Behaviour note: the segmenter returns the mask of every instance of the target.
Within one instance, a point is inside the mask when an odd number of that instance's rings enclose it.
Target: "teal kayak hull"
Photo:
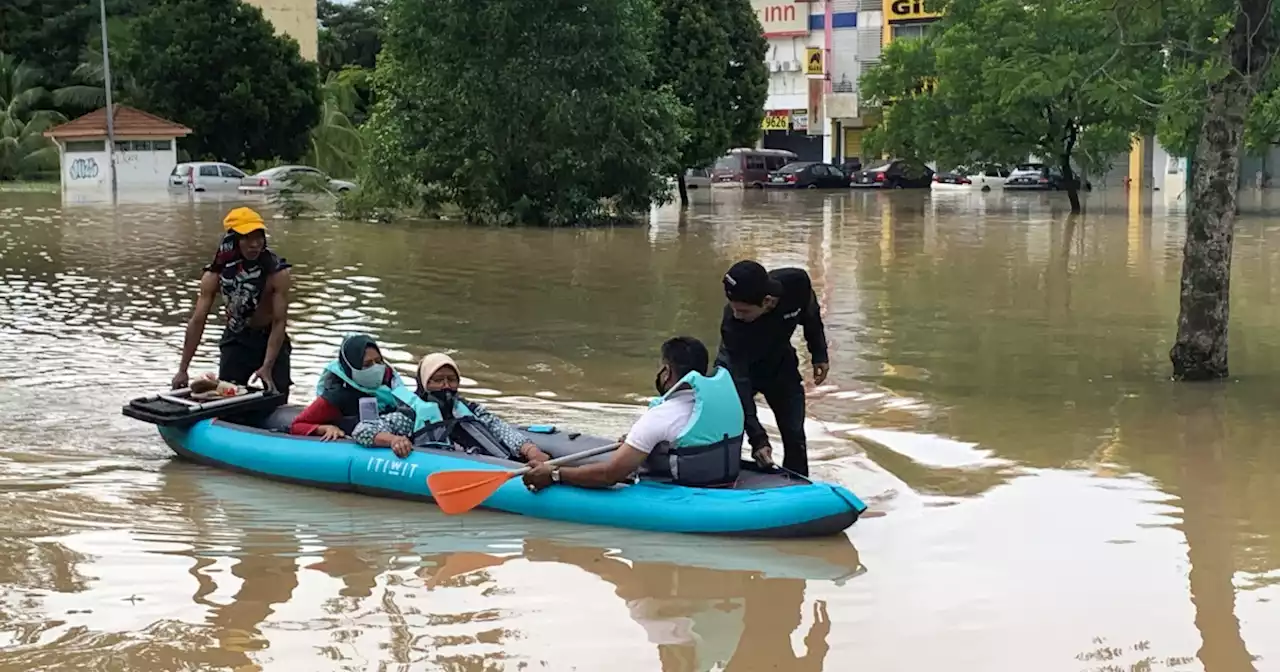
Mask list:
[[[835,535],[850,527],[867,507],[856,495],[841,486],[777,476],[755,475],[745,470],[737,486],[730,488],[694,488],[647,480],[634,484],[599,490],[564,486],[552,487],[533,495],[516,478],[506,482],[484,502],[484,508],[549,520],[660,532],[781,538]],[[418,449],[402,460],[386,449],[368,449],[349,441],[328,442],[214,420],[203,420],[185,427],[159,427],[163,439],[179,456],[196,462],[277,480],[336,490],[422,501],[432,501],[426,480],[431,473],[454,470],[508,470],[522,466],[514,462],[446,450]],[[609,441],[582,437],[572,448],[584,450]],[[541,447],[563,439],[532,435]],[[569,449],[547,450],[557,456]]]

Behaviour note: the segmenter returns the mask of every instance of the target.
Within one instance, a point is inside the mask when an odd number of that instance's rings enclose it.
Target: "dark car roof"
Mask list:
[[[810,166],[815,165],[821,162],[791,162],[779,168],[777,172],[798,172]]]

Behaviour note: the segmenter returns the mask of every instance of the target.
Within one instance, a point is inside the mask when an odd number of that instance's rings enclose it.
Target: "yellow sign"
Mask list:
[[[925,0],[883,0],[883,11],[887,21],[891,22],[937,18],[941,14],[925,11]]]
[[[805,75],[823,75],[825,71],[823,67],[823,49],[815,47],[806,48]]]
[[[918,81],[909,93],[907,97],[915,97],[934,93],[936,89],[937,79],[929,76]],[[884,105],[891,105],[902,98],[895,96],[884,101]]]
[[[761,124],[761,128],[766,131],[775,130],[780,130],[784,131],[789,130],[789,112],[785,112],[777,113],[767,112],[763,118]]]

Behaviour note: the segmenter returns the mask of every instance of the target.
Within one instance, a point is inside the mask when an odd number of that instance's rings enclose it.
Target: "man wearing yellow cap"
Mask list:
[[[261,216],[251,208],[241,207],[230,211],[224,219],[224,235],[212,263],[204,268],[198,297],[186,330],[180,367],[172,382],[174,389],[188,386],[188,368],[202,337],[208,316],[219,293],[224,297],[226,324],[220,340],[219,379],[244,385],[257,377],[266,388],[287,394],[291,385],[290,368],[291,345],[286,334],[288,296],[291,284],[290,264],[267,248],[265,224]]]

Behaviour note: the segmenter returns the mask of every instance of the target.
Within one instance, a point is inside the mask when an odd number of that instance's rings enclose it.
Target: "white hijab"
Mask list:
[[[418,379],[421,386],[425,388],[428,380],[441,368],[446,366],[451,367],[461,376],[460,369],[449,355],[437,352],[426,355],[420,361],[418,369]]]

